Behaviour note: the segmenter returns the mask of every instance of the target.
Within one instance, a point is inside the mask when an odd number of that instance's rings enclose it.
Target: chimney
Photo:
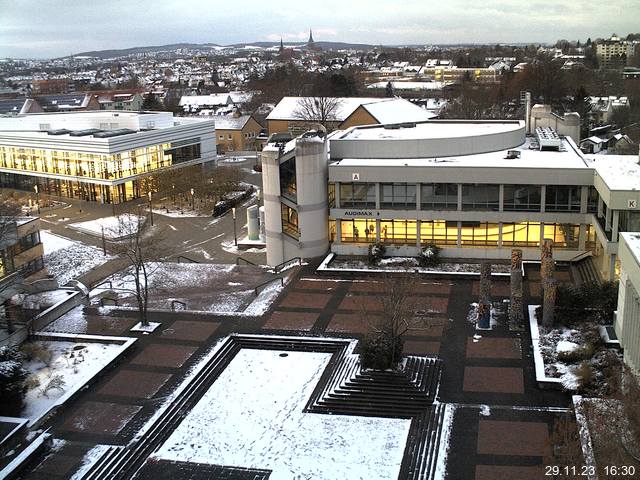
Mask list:
[[[525,130],[526,134],[530,134],[531,132],[531,124],[530,126],[531,118],[531,92],[525,92],[525,123],[526,127]]]

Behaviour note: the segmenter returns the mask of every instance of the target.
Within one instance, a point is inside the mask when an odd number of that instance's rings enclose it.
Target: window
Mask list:
[[[597,213],[598,205],[599,195],[595,187],[591,186],[590,185],[588,193],[587,208],[588,213]]]
[[[376,202],[375,183],[346,183],[340,185],[340,202],[341,208],[376,208]]]
[[[333,183],[329,183],[328,186],[328,207],[331,208],[335,208],[335,184]]]
[[[497,211],[499,208],[499,185],[487,184],[462,184],[462,206],[463,210],[492,210]]]
[[[536,247],[540,245],[541,226],[539,222],[522,222],[520,223],[503,223],[502,228],[502,239],[503,247]]]
[[[369,219],[351,219],[347,220],[341,220],[341,241],[344,243],[372,243],[376,241],[376,221]]]
[[[381,184],[381,208],[402,209],[416,209],[416,184],[400,183],[394,183],[392,184]]]
[[[596,234],[596,230],[594,226],[587,224],[586,229],[585,249],[595,251],[597,238]]]
[[[475,222],[462,222],[461,235],[461,244],[463,247],[476,246],[486,246],[497,247],[499,238],[499,226],[497,223]]]
[[[297,211],[285,204],[281,204],[282,230],[284,233],[297,239],[299,235],[298,226],[298,220]]]
[[[457,210],[458,203],[457,200],[458,184],[423,184],[421,187],[421,208],[425,210]]]
[[[443,220],[436,220],[432,221],[420,221],[420,239],[422,244],[449,245],[457,245],[458,233],[457,221],[447,222]]]
[[[231,134],[228,134],[227,137],[228,140],[231,141],[233,139]]]
[[[578,250],[579,246],[579,225],[567,224],[545,224],[544,226],[543,239],[552,239],[554,248],[563,249]]]
[[[541,207],[541,186],[525,185],[504,185],[504,211],[540,211]]]
[[[565,211],[580,212],[580,196],[581,186],[546,186],[546,196],[545,209],[550,212],[555,211]]]
[[[186,146],[179,146],[175,148],[172,148],[164,151],[164,155],[169,157],[172,165],[193,160],[200,158],[200,143]],[[135,164],[135,158],[134,161]]]
[[[417,236],[417,222],[410,220],[382,220],[380,223],[381,229],[380,236],[380,240],[385,243],[398,244],[404,244],[415,245]]]
[[[219,135],[219,140],[224,140],[224,135]]]
[[[295,202],[297,201],[296,164],[296,157],[292,157],[292,158],[284,162],[280,166],[280,179],[281,195]]]

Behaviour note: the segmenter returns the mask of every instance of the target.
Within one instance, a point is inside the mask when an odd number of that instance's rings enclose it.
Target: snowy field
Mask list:
[[[118,355],[126,346],[119,344],[87,343],[77,343],[65,341],[38,341],[34,343],[50,351],[52,355],[48,366],[41,361],[35,359],[25,363],[25,367],[30,373],[30,379],[37,379],[38,386],[34,386],[27,391],[24,410],[21,415],[33,421],[43,415],[53,406],[64,400],[65,395],[87,382],[91,378]],[[44,392],[46,386],[56,375],[60,375],[64,382],[61,388],[57,388]]]
[[[411,420],[303,413],[303,409],[331,357],[328,353],[257,350],[242,349],[208,391],[153,457],[161,459],[274,470],[270,480],[284,480],[310,478],[317,480],[342,480],[347,479],[386,480],[398,477]]]
[[[186,304],[188,310],[193,310],[222,313],[244,312],[253,315],[259,315],[265,312],[271,303],[282,289],[279,283],[270,284],[257,297],[253,291],[256,286],[272,278],[272,275],[256,267],[229,265],[162,262],[164,263],[152,263],[148,266],[150,291],[149,308],[171,309],[171,302],[175,300]],[[134,294],[135,286],[133,275],[128,270],[116,274],[108,279],[121,299],[120,305],[129,306],[136,306]],[[95,295],[100,288],[91,293]]]
[[[146,222],[146,217],[140,217],[129,214],[125,214],[120,216],[113,216],[100,218],[84,222],[70,224],[69,226],[77,230],[94,235],[101,236],[104,228],[104,234],[107,239],[116,239],[126,235],[136,230],[138,221],[142,223]]]
[[[44,250],[44,261],[49,273],[55,277],[59,285],[64,285],[69,281],[77,278],[99,265],[115,257],[108,255],[105,256],[101,250],[95,247],[83,244],[51,233],[45,230],[41,230],[40,235]]]

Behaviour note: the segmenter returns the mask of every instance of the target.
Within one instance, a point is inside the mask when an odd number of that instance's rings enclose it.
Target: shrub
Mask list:
[[[48,393],[52,390],[57,389],[63,391],[66,383],[61,374],[57,374],[52,376],[48,382],[41,389],[41,395],[48,397]]]
[[[376,265],[384,256],[386,252],[386,248],[384,244],[380,243],[369,244],[368,251],[368,261],[369,265]]]
[[[427,244],[421,251],[419,257],[419,263],[421,267],[430,268],[439,265],[440,261],[439,255],[441,250],[439,247],[434,244]]]
[[[36,388],[40,386],[40,379],[35,375],[30,375],[25,381],[25,386],[27,390],[31,390]]]
[[[22,366],[23,356],[16,346],[0,347],[0,415],[11,416],[19,416],[23,408],[26,387],[25,383],[28,373]]]
[[[363,369],[385,370],[395,368],[401,357],[402,352],[403,342],[400,337],[396,337],[386,332],[376,332],[365,337],[361,344],[360,360]]]
[[[27,361],[37,360],[41,362],[47,366],[50,366],[53,356],[52,352],[44,346],[40,344],[32,342],[22,344],[21,351],[25,357]]]
[[[571,363],[590,359],[593,355],[595,350],[593,344],[587,343],[580,347],[570,351],[564,351],[558,352],[557,357],[558,360],[567,363]]]
[[[595,282],[584,284],[578,287],[558,286],[556,306],[556,323],[567,325],[592,321],[602,324],[612,324],[613,314],[617,307],[618,285],[614,282],[606,282],[602,283]]]
[[[588,362],[584,361],[573,371],[579,381],[578,391],[583,389],[588,386],[591,382],[593,378],[593,371],[591,367]]]

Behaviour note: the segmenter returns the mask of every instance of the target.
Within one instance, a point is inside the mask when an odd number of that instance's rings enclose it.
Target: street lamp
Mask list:
[[[190,189],[191,197],[191,205],[192,209],[195,209],[194,192],[194,188],[192,188]]]
[[[232,207],[232,216],[233,220],[234,240],[234,244],[237,248],[238,242],[237,242],[236,223],[236,208],[234,207]]]
[[[39,189],[37,184],[33,186],[35,187],[34,188],[36,196],[37,210],[38,215],[40,215],[41,211],[40,212],[39,195]]]
[[[154,221],[152,207],[152,192],[150,191],[148,192],[149,208],[151,225],[152,226],[154,225]]]

